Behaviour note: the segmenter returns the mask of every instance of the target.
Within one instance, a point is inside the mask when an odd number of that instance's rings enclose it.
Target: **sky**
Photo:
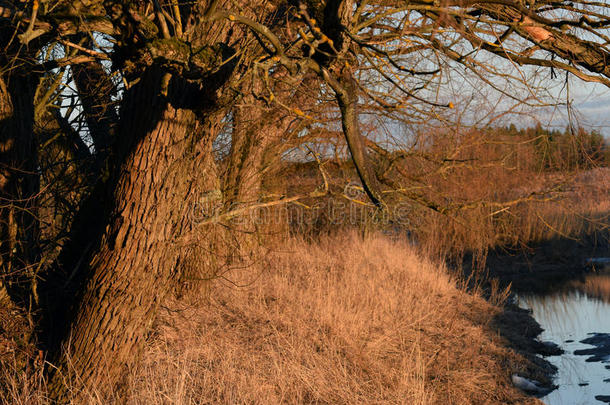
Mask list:
[[[589,129],[596,129],[610,140],[610,89],[600,84],[585,83],[577,79],[572,80],[571,97],[577,115],[576,120],[582,126]],[[561,128],[565,128],[568,122],[568,116],[565,107],[559,107],[554,111],[549,111],[541,112],[539,116],[542,124],[546,123]],[[565,100],[565,93],[563,97]]]

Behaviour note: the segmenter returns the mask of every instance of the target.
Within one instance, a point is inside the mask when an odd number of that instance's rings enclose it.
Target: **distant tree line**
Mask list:
[[[596,167],[610,165],[610,143],[598,130],[588,130],[582,127],[575,128],[568,125],[564,130],[543,128],[541,124],[531,127],[519,129],[513,124],[496,130],[501,134],[505,133],[511,137],[516,137],[525,142],[530,142],[534,153],[534,165],[533,169],[547,171],[590,169]]]

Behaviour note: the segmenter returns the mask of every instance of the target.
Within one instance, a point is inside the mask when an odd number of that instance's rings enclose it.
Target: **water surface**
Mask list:
[[[568,282],[556,291],[541,295],[519,295],[518,300],[521,307],[531,309],[534,317],[540,324],[544,330],[540,337],[541,341],[551,341],[557,344],[566,352],[562,355],[547,357],[549,361],[558,367],[558,373],[554,381],[560,387],[541,399],[548,405],[578,405],[603,404],[601,395],[610,397],[610,274],[606,272],[587,275],[578,280]]]

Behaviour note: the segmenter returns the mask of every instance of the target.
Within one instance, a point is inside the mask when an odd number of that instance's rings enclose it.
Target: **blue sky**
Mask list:
[[[572,98],[577,114],[577,121],[583,126],[589,128],[598,130],[607,137],[610,138],[610,89],[600,84],[594,84],[581,82],[577,80],[572,80]],[[565,127],[568,121],[565,107],[559,107],[556,111],[552,113],[545,119],[540,115],[542,123],[546,122],[558,126]]]

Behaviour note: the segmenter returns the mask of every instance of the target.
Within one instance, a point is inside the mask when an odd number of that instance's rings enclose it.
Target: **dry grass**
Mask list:
[[[35,371],[32,366],[36,360],[37,352],[33,345],[29,344],[30,338],[29,333],[31,329],[26,318],[23,313],[13,306],[7,296],[0,291],[0,404],[35,404],[42,403],[44,386],[40,371]]]
[[[461,291],[443,268],[421,257],[422,250],[441,258],[448,250],[470,249],[485,252],[501,238],[511,235],[521,244],[557,237],[577,237],[607,225],[610,208],[610,168],[587,171],[574,180],[561,202],[523,203],[491,217],[486,207],[461,211],[459,219],[464,225],[429,211],[415,212],[420,226],[418,254],[406,241],[392,240],[374,233],[363,239],[351,230],[308,239],[291,237],[275,245],[274,252],[252,266],[236,267],[207,287],[206,297],[193,306],[191,294],[167,304],[146,344],[139,368],[130,371],[125,393],[108,400],[91,393],[91,404],[127,401],[133,404],[258,403],[334,403],[475,404],[536,403],[511,387],[509,375],[529,369],[524,359],[508,350],[492,325],[499,310],[478,296]],[[0,403],[44,404],[44,383],[38,371],[23,372],[23,361],[11,353],[20,350],[17,336],[0,351]],[[465,177],[450,186],[475,198],[486,182],[480,179]],[[535,178],[522,193],[545,185],[542,178]],[[512,184],[499,182],[510,192]]]
[[[603,302],[610,303],[610,280],[607,275],[592,275],[594,276],[589,276],[583,281],[578,280],[571,282],[567,288],[582,292],[590,297],[594,297]]]
[[[157,403],[177,404],[198,403],[326,403],[363,404],[386,403],[407,404],[536,403],[515,390],[509,383],[509,375],[522,366],[520,358],[499,346],[499,340],[488,327],[497,310],[480,298],[460,291],[441,269],[419,257],[410,246],[378,236],[361,239],[354,234],[324,238],[313,245],[293,238],[263,262],[257,277],[250,271],[230,274],[233,282],[250,284],[244,288],[216,282],[207,305],[196,307],[173,304],[158,321],[155,335],[150,338],[141,368],[132,371],[130,402],[142,404]]]
[[[440,259],[452,259],[455,264],[466,254],[473,256],[479,267],[484,268],[487,253],[497,248],[528,248],[554,239],[583,240],[589,238],[610,239],[610,168],[604,167],[578,171],[548,172],[537,170],[524,151],[512,157],[518,164],[507,164],[505,155],[513,149],[494,151],[473,141],[474,151],[462,151],[458,158],[467,160],[471,158],[477,163],[442,166],[416,155],[404,160],[402,170],[388,174],[398,192],[386,194],[390,221],[380,221],[387,231],[408,231],[428,256]],[[375,218],[374,209],[349,201],[342,196],[346,183],[359,184],[350,163],[338,163],[331,160],[323,167],[329,177],[333,194],[321,199],[306,202],[312,209],[295,206],[289,215],[290,229],[296,235],[317,235],[355,226],[363,229],[380,228],[369,220]],[[290,183],[276,186],[279,194],[291,195],[316,188],[322,180],[314,164],[291,167]],[[436,160],[441,160],[449,152],[442,150]],[[364,202],[368,201],[364,195],[358,195]]]
[[[294,238],[262,264],[263,271],[254,282],[252,273],[232,275],[237,283],[253,282],[249,287],[238,288],[219,283],[214,286],[208,305],[199,308],[185,307],[178,312],[169,311],[158,321],[157,334],[147,349],[141,369],[133,371],[133,403],[343,403],[450,404],[535,402],[524,397],[509,385],[509,375],[520,367],[519,358],[500,346],[489,329],[489,323],[497,310],[480,298],[460,291],[441,269],[417,256],[410,246],[378,236],[363,240],[353,234],[323,238],[318,243],[309,244]]]
[[[606,239],[610,233],[610,168],[600,168],[573,175],[568,174],[549,176],[533,173],[517,173],[499,172],[491,175],[481,172],[465,173],[461,176],[453,176],[446,183],[439,186],[454,201],[480,201],[485,203],[459,210],[447,217],[428,210],[418,210],[417,215],[420,226],[419,238],[430,254],[445,258],[449,255],[459,256],[465,252],[472,252],[484,256],[488,250],[500,246],[526,246],[554,239],[580,239],[594,235]],[[525,198],[522,202],[512,205],[511,200]],[[545,191],[555,188],[560,190],[551,192]]]
[[[287,241],[255,268],[236,270],[226,275],[232,282],[217,280],[211,287],[209,296],[200,306],[174,300],[165,307],[147,341],[140,366],[129,373],[126,401],[131,404],[160,404],[243,403],[266,404],[284,403],[381,404],[493,404],[538,403],[535,399],[526,397],[510,385],[510,374],[526,369],[523,359],[502,346],[501,338],[491,329],[492,318],[500,311],[481,298],[458,289],[443,269],[422,258],[405,241],[393,241],[381,235],[369,236],[364,240],[353,232],[325,237],[311,244],[295,237]],[[16,403],[44,404],[41,385],[35,378],[23,381],[23,375],[13,374],[1,377],[12,387],[8,398]],[[91,394],[91,404],[123,402],[126,398],[100,399]]]

